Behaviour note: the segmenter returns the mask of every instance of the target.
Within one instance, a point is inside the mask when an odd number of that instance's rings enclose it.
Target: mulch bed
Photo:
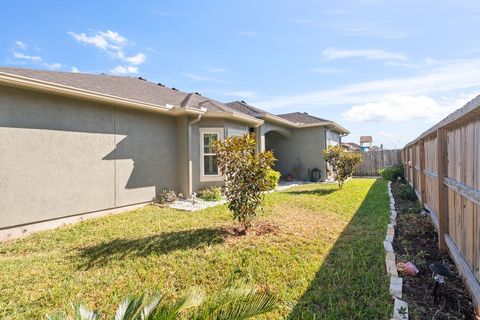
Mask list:
[[[260,236],[272,233],[276,234],[280,231],[280,227],[276,223],[265,220],[259,220],[253,222],[250,228],[245,232],[244,228],[238,224],[234,224],[223,226],[223,230],[227,237],[250,236]]]
[[[397,255],[397,262],[413,262],[420,271],[418,275],[413,277],[403,276],[403,299],[408,302],[410,319],[475,319],[472,302],[457,271],[454,263],[448,255],[439,253],[437,243],[437,235],[433,225],[428,215],[424,216],[418,213],[409,213],[407,209],[417,207],[419,202],[406,200],[398,196],[398,189],[401,183],[396,181],[392,186],[392,192],[394,196],[398,215],[395,230],[395,238],[393,244],[394,250]],[[435,298],[432,293],[434,284],[429,266],[433,262],[440,262],[449,269],[451,276],[446,278],[444,284],[439,286]]]

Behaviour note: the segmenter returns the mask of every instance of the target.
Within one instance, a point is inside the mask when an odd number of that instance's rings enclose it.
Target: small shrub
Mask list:
[[[404,184],[399,187],[399,196],[404,199],[406,200],[415,201],[417,200],[417,196],[414,190],[411,186],[407,184]]]
[[[418,205],[411,207],[407,208],[404,212],[408,213],[417,214],[421,212],[422,210],[423,209],[419,206]]]
[[[164,188],[153,200],[153,202],[161,204],[164,204],[171,203],[177,200],[178,198],[176,194],[173,190],[168,189]]]
[[[256,142],[254,134],[247,134],[242,137],[230,137],[222,141],[215,141],[213,147],[217,157],[218,166],[225,179],[225,195],[229,202],[228,205],[229,210],[233,213],[233,217],[241,223],[246,233],[256,215],[257,208],[261,205],[264,195],[263,193],[268,182],[267,178],[267,174],[274,163],[275,159],[272,151],[266,151],[258,153],[255,152]]]
[[[266,179],[268,180],[267,182],[265,191],[275,190],[278,187],[281,174],[281,173],[272,169],[270,169],[267,174],[267,175]]]
[[[326,162],[328,163],[328,170],[332,173],[335,180],[338,184],[339,188],[342,188],[344,182],[347,178],[351,177],[356,166],[361,163],[362,159],[361,154],[346,151],[339,145],[335,146],[330,146],[325,150],[322,151]]]
[[[222,197],[222,191],[220,187],[209,187],[211,188],[206,188],[202,190],[199,191],[199,196],[202,200],[207,201],[220,201]]]
[[[377,172],[385,179],[393,182],[395,181],[399,178],[404,179],[404,170],[402,165],[397,165],[387,168],[381,169]]]

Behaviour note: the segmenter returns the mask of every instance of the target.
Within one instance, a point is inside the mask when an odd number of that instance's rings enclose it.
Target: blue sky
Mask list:
[[[57,70],[115,74],[141,77],[189,92],[197,92],[222,101],[243,100],[274,113],[302,111],[336,121],[353,132],[344,140],[358,142],[359,135],[373,135],[375,144],[387,147],[400,147],[450,112],[461,106],[480,92],[480,0],[398,1],[394,0],[320,1],[60,1],[19,1],[3,2],[1,11],[0,56],[1,65]]]

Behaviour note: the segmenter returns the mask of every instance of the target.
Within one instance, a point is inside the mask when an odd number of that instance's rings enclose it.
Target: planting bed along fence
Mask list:
[[[476,307],[476,313],[480,315],[480,95],[462,108],[453,113],[405,146],[401,153],[406,179],[415,190],[421,203],[428,211],[438,234],[440,252],[448,251],[464,280]]]

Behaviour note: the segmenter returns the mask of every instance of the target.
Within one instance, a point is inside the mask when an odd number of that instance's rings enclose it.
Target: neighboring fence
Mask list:
[[[406,175],[408,181],[415,189],[423,206],[430,211],[430,216],[437,230],[439,237],[439,247],[441,251],[448,251],[455,262],[473,298],[477,314],[480,314],[480,95],[464,107],[458,110],[424,133],[420,137],[406,145],[402,152],[402,157]]]
[[[353,175],[356,176],[378,176],[378,170],[383,168],[390,167],[394,165],[401,164],[401,150],[379,150],[377,151],[362,152],[362,161],[357,167]]]

